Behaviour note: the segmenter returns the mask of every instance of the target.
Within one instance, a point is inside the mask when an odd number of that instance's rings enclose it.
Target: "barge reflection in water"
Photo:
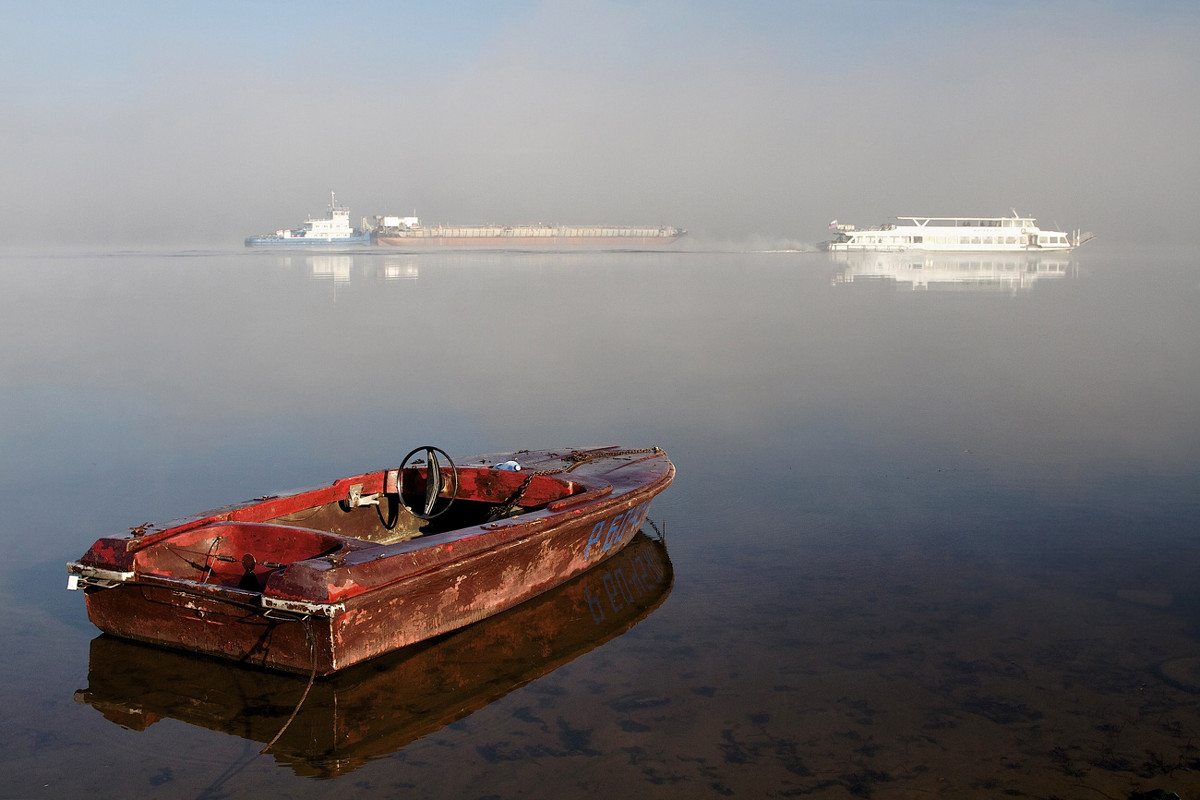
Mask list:
[[[269,752],[299,775],[330,778],[348,773],[370,760],[389,755],[416,740],[466,716],[628,631],[663,603],[673,586],[673,572],[664,543],[639,532],[621,552],[567,583],[509,611],[434,640],[406,648],[314,683],[295,716]],[[210,658],[137,644],[103,635],[91,641],[88,687],[75,693],[77,702],[89,704],[114,723],[142,732],[161,719],[173,719],[258,742],[269,742],[283,729],[307,685],[303,677],[248,668]]]

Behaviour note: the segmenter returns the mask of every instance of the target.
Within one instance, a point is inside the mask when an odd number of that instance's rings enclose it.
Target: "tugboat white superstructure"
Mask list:
[[[824,245],[831,251],[899,251],[914,250],[937,251],[1013,251],[1028,252],[1069,251],[1092,238],[1090,233],[1043,230],[1038,227],[1034,218],[1019,217],[1014,210],[1013,216],[994,218],[972,217],[932,217],[896,216],[897,223],[862,229],[834,221],[828,227],[835,232],[835,238]]]
[[[349,221],[349,208],[337,204],[334,192],[330,191],[331,199],[326,218],[309,218],[298,229],[282,229],[270,234],[245,238],[246,247],[263,247],[278,246],[291,247],[367,245],[371,243],[370,233],[352,228]]]

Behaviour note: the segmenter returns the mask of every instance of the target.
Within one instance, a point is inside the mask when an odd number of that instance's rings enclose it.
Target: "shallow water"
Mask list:
[[[12,254],[0,258],[0,529],[4,699],[0,720],[0,796],[318,797],[335,788],[343,797],[500,796],[1126,797],[1154,789],[1200,795],[1200,260],[1190,250],[1121,250],[1098,241],[1065,258],[838,259],[822,253],[443,254],[291,254],[251,252]],[[305,684],[278,686],[138,648],[129,656],[88,624],[80,595],[66,592],[64,566],[100,535],[392,463],[425,442],[457,454],[575,445],[664,446],[678,466],[677,480],[649,513],[665,536],[673,581],[625,631],[537,663],[534,632],[520,620],[495,620],[523,661],[497,651],[482,704],[463,700],[463,715],[432,710],[433,689],[401,689],[408,653],[370,666],[367,695],[325,686],[322,702],[348,704],[368,755],[331,768],[326,750],[302,747],[328,733],[319,702],[284,753],[258,753]]]

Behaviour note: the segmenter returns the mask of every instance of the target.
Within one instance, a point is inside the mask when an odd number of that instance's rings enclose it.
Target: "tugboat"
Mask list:
[[[336,204],[335,192],[331,191],[331,200],[327,216],[322,219],[315,218],[306,220],[299,228],[278,230],[271,234],[245,238],[246,247],[279,247],[338,246],[367,245],[371,244],[371,233],[352,228],[349,221],[349,208]]]

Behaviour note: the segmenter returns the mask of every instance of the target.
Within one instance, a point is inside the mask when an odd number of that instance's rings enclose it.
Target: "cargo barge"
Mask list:
[[[375,243],[380,247],[420,250],[456,249],[461,250],[485,249],[502,250],[636,250],[660,247],[674,243],[687,232],[683,229],[670,226],[573,226],[540,224],[518,225],[423,225],[417,217],[380,216],[375,218],[372,234]]]

